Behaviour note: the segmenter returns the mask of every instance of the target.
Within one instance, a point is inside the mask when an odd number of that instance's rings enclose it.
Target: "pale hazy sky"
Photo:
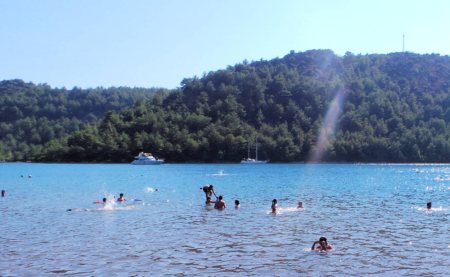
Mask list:
[[[288,1],[261,0],[257,1],[231,0],[186,1],[90,0],[65,1],[57,0],[0,0],[0,80],[17,78],[36,83],[47,83],[53,87],[79,87],[116,86],[161,87],[176,88],[185,77],[201,76],[205,72],[214,71],[247,60],[271,59],[284,56],[291,50],[298,52],[313,49],[330,49],[340,56],[349,51],[356,54],[401,52],[402,48],[402,35],[405,34],[405,47],[407,51],[423,54],[432,53],[449,54],[450,1],[302,1],[298,0]]]

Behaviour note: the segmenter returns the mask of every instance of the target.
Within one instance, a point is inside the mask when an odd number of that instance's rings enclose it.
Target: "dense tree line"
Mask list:
[[[39,161],[130,161],[140,151],[150,152],[169,161],[216,162],[238,162],[247,155],[247,143],[256,137],[272,162],[308,161],[317,147],[318,137],[324,127],[324,118],[329,118],[330,107],[338,105],[338,113],[330,114],[336,118],[336,126],[325,126],[334,132],[326,143],[321,161],[335,162],[450,162],[450,57],[436,54],[424,55],[409,53],[395,53],[384,55],[354,55],[348,52],[342,58],[329,50],[312,50],[306,52],[292,52],[282,58],[242,63],[198,77],[183,79],[181,88],[173,91],[159,91],[149,101],[137,103],[133,108],[107,111],[103,120],[51,141],[33,152],[31,159]]]
[[[95,125],[104,115],[109,110],[118,111],[132,107],[136,104],[152,98],[160,89],[131,88],[123,87],[117,88],[113,87],[106,89],[100,87],[93,89],[83,89],[76,87],[70,90],[63,88],[52,88],[46,84],[36,85],[32,83],[26,83],[21,80],[5,80],[0,83],[0,160],[33,160],[42,152],[44,144],[54,139],[62,138],[76,131],[82,130],[91,125]]]

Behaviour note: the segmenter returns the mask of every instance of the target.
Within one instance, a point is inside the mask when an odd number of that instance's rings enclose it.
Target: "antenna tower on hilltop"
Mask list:
[[[405,52],[405,44],[404,46],[405,42],[405,36],[403,33],[403,45],[402,52]]]

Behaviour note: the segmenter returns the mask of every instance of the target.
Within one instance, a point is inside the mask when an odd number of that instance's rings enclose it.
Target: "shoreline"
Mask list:
[[[360,165],[449,165],[450,163],[406,163],[384,162],[320,162],[310,163],[302,161],[300,162],[271,162],[266,164],[301,164],[305,165],[326,164],[339,164]],[[131,162],[33,162],[29,161],[25,162],[19,161],[10,161],[12,162],[4,161],[0,161],[0,164],[127,164],[132,165]],[[159,165],[172,164],[232,164],[240,164],[240,162],[165,162]]]

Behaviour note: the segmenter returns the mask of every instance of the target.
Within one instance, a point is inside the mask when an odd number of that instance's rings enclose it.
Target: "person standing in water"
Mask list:
[[[203,187],[203,191],[205,192],[206,198],[207,199],[208,197],[212,197],[213,192],[217,199],[217,196],[214,190],[213,185],[207,185]]]
[[[327,241],[326,237],[321,237],[319,240],[314,242],[311,248],[311,250],[321,250],[325,251],[333,249],[332,248],[332,246],[327,243]],[[320,244],[317,247],[316,246],[315,248],[316,244]]]
[[[235,206],[236,210],[238,208],[240,208],[240,204],[239,200],[235,200]]]
[[[124,198],[124,194],[122,193],[120,193],[120,197],[116,200],[120,202],[127,201],[128,201],[128,200]]]
[[[277,203],[277,199],[275,199],[272,201],[271,210],[272,208],[272,213],[276,214],[277,212],[278,207]]]
[[[305,207],[302,206],[302,202],[301,200],[298,204],[298,208],[297,206],[298,209],[303,208]]]
[[[1,192],[1,196],[4,197],[5,197],[5,192],[6,194],[5,190],[2,190]]]
[[[221,196],[219,196],[218,201],[216,201],[214,208],[217,209],[225,209],[226,207],[226,205],[224,201],[222,199],[224,198]]]
[[[432,207],[432,202],[428,202],[427,204],[427,208],[429,211]]]

